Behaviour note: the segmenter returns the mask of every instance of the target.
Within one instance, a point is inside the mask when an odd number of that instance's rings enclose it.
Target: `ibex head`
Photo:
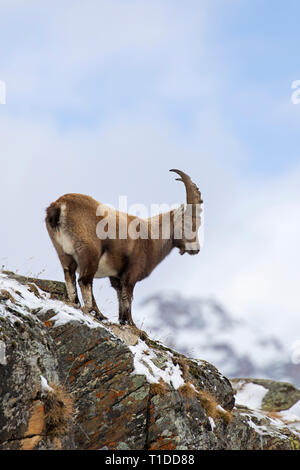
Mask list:
[[[198,254],[200,250],[200,245],[198,237],[198,231],[201,221],[200,215],[202,211],[201,206],[203,202],[199,189],[187,174],[180,170],[176,169],[169,170],[176,173],[181,177],[175,179],[184,183],[186,190],[186,205],[181,213],[181,216],[178,225],[178,221],[174,221],[174,225],[175,231],[180,229],[181,236],[174,237],[175,245],[179,248],[181,256],[186,253],[193,255]]]

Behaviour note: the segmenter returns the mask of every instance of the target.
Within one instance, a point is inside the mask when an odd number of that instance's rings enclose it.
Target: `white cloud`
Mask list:
[[[37,273],[45,268],[44,277],[62,278],[61,268],[44,227],[44,209],[54,199],[66,192],[80,192],[89,194],[99,200],[116,204],[119,195],[128,195],[129,203],[178,202],[185,201],[184,188],[167,171],[174,166],[188,170],[199,185],[205,201],[205,243],[203,251],[197,257],[179,256],[176,251],[158,267],[151,276],[136,288],[136,302],[156,290],[174,288],[186,294],[217,297],[238,316],[246,315],[261,323],[265,323],[271,331],[285,331],[291,340],[296,340],[299,329],[291,329],[290,324],[300,324],[298,294],[300,254],[298,247],[300,234],[299,209],[300,194],[299,181],[300,169],[262,181],[245,179],[236,170],[236,158],[224,158],[232,148],[238,153],[240,145],[220,129],[218,142],[211,137],[207,138],[204,152],[188,146],[188,138],[176,137],[176,130],[162,120],[139,122],[126,120],[108,124],[105,129],[60,135],[50,124],[12,120],[0,121],[0,138],[5,157],[2,164],[4,178],[1,185],[2,201],[6,200],[2,213],[1,248],[8,269],[17,267],[23,272]],[[106,287],[98,294],[103,281],[95,281],[100,305],[104,302],[110,315],[116,308],[114,293]]]
[[[206,214],[206,234],[202,268],[199,267],[199,277],[193,281],[188,289],[191,294],[198,284],[203,295],[208,292],[222,300],[229,309],[240,315],[247,315],[252,321],[262,324],[271,331],[275,331],[290,341],[297,339],[300,325],[300,304],[298,296],[300,253],[298,247],[300,236],[300,188],[298,183],[300,175],[300,168],[298,167],[285,174],[260,181],[236,181],[236,192],[235,197],[225,195],[227,206],[224,212],[224,205],[220,204],[220,221],[217,220],[217,214]]]
[[[168,172],[169,168],[178,167],[190,173],[202,190],[205,203],[205,244],[202,253],[196,257],[181,257],[175,252],[146,280],[137,288],[136,301],[155,290],[175,288],[189,294],[212,295],[220,299],[238,315],[248,315],[256,321],[264,322],[270,329],[282,331],[291,336],[299,324],[298,275],[299,257],[298,242],[300,233],[299,210],[299,168],[281,175],[262,180],[243,171],[243,164],[252,158],[244,142],[240,141],[218,102],[224,90],[227,66],[221,62],[215,63],[206,34],[214,24],[209,11],[223,2],[191,2],[192,13],[183,2],[124,2],[119,0],[111,2],[51,2],[51,8],[39,7],[37,1],[1,2],[9,20],[6,25],[2,15],[0,36],[12,38],[6,44],[3,54],[1,77],[7,84],[7,105],[0,107],[1,185],[1,247],[0,264],[35,274],[45,268],[44,276],[62,278],[62,269],[44,227],[44,209],[54,199],[66,192],[80,192],[89,194],[102,201],[116,204],[119,195],[128,194],[130,203],[171,203],[184,201],[184,190]],[[67,114],[66,121],[90,111],[96,100],[103,104],[100,115],[91,124],[60,132],[56,120],[61,110]],[[174,105],[189,104],[187,113],[191,123],[186,132],[169,117],[164,107],[164,99]],[[116,312],[116,302],[109,304],[107,299],[114,298],[113,290],[104,288],[99,296],[99,304],[106,302],[108,313]],[[259,113],[262,107],[257,92],[244,102],[245,106],[254,103],[251,113]],[[16,6],[22,21],[20,36],[16,34],[17,21],[13,13]],[[127,107],[120,104],[119,95],[128,99]],[[97,293],[102,282],[96,281]]]
[[[107,77],[119,78],[118,85],[122,87],[122,77],[128,68],[133,71],[128,75],[134,82],[136,69],[140,71],[141,79],[147,81],[154,74],[152,86],[160,87],[160,73],[171,75],[167,82],[179,79],[186,92],[192,82],[194,91],[200,85],[189,64],[204,47],[204,40],[199,41],[199,36],[203,37],[208,2],[190,2],[195,14],[191,16],[181,2],[162,1],[155,0],[151,2],[134,0],[129,1],[117,0],[109,2],[103,0],[82,2],[75,0],[62,2],[56,1],[51,2],[51,8],[41,7],[38,2],[16,2],[10,6],[3,5],[2,30],[0,34],[8,44],[2,51],[2,72],[8,84],[8,90],[12,100],[29,103],[34,111],[61,109],[66,105],[82,111],[89,109],[92,103],[86,102],[88,92],[82,88],[89,80],[98,79],[98,83],[93,83],[92,87],[97,95],[103,93],[105,98],[107,91],[100,86],[110,87],[106,81]],[[22,19],[21,25],[14,14],[16,6]],[[12,35],[13,29],[21,29],[22,39],[16,32]],[[166,78],[162,78],[162,89],[166,84]],[[156,85],[155,69],[158,73]],[[181,88],[175,85],[176,90]]]

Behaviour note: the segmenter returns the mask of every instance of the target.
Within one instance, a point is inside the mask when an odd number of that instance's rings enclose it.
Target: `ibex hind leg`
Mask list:
[[[66,254],[61,250],[59,246],[57,246],[56,249],[64,271],[65,282],[67,293],[68,299],[70,303],[74,304],[75,307],[80,307],[80,302],[78,296],[76,282],[76,274],[77,264],[73,256]]]
[[[49,234],[57,253],[62,266],[64,272],[65,282],[67,293],[68,300],[77,307],[80,307],[80,304],[77,292],[76,281],[76,275],[77,263],[72,255],[66,254],[63,250],[61,246],[56,240],[53,233],[49,228]]]
[[[95,300],[93,293],[93,279],[97,269],[97,253],[90,253],[85,250],[81,250],[80,255],[79,264],[79,278],[78,282],[81,290],[84,306],[82,310],[85,313],[90,313],[94,312],[97,319],[102,320],[107,319],[100,311]]]
[[[77,264],[75,260],[72,260],[68,265],[64,267],[64,272],[66,288],[69,301],[75,305],[75,306],[80,307],[80,302],[78,296],[76,284],[76,272]]]

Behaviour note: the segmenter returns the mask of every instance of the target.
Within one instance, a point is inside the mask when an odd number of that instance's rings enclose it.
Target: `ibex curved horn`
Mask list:
[[[172,169],[168,171],[177,173],[180,177],[181,178],[176,178],[177,181],[180,181],[184,183],[186,189],[187,199],[187,204],[199,204],[203,203],[199,189],[197,186],[191,179],[187,174],[180,170],[176,169]]]

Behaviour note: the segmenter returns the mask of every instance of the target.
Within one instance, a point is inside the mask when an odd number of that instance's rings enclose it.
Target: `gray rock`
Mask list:
[[[145,333],[135,328],[101,323],[64,304],[53,301],[49,297],[65,300],[65,284],[52,281],[28,279],[6,273],[1,279],[4,292],[0,293],[0,342],[5,343],[5,359],[0,364],[0,449],[107,449],[111,450],[198,449],[294,449],[299,445],[299,436],[287,426],[280,425],[262,412],[234,406],[234,391],[230,382],[212,365],[204,361],[188,358],[148,338]],[[136,352],[139,346],[144,355],[139,364],[145,367],[145,373],[136,370]],[[180,387],[166,378],[169,369],[182,381]],[[68,316],[67,320],[57,322],[60,304],[64,317]],[[12,288],[9,282],[12,278],[15,283]],[[47,292],[46,298],[40,290]]]

